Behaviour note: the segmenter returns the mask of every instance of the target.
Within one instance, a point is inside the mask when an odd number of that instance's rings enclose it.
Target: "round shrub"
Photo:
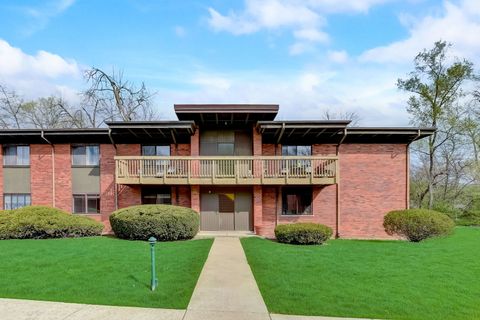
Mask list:
[[[87,217],[75,216],[59,209],[43,206],[30,206],[17,209],[2,211],[0,214],[0,239],[35,239],[56,238],[93,236],[100,235],[103,229],[103,224]]]
[[[418,242],[431,237],[442,236],[447,235],[452,233],[454,228],[454,222],[445,214],[436,211],[424,209],[409,209],[407,210],[390,211],[384,218],[384,225],[386,232],[390,235],[399,235],[404,237],[413,242]]]
[[[295,223],[291,224],[285,224],[277,225],[275,229],[275,234],[277,241],[284,243],[297,244],[320,244],[324,242],[329,239],[332,235],[332,230],[331,228],[321,224],[311,223]]]
[[[113,231],[117,237],[125,239],[138,240],[146,240],[151,236],[155,237],[158,241],[168,241],[190,239],[196,235],[199,229],[199,214],[192,209],[188,208],[170,205],[139,205],[116,210],[110,217],[110,223]]]

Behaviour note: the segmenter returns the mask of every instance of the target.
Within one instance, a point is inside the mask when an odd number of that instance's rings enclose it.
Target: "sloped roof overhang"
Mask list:
[[[247,126],[255,124],[259,121],[269,121],[275,119],[278,112],[279,106],[275,104],[190,104],[174,104],[175,112],[179,120],[191,120],[203,128],[213,128],[217,129],[228,128],[244,128]]]
[[[436,129],[429,127],[348,127],[349,121],[333,121],[328,120],[324,121],[261,121],[257,123],[257,129],[262,135],[262,143],[287,144],[307,145],[314,144],[364,143],[378,143],[407,144],[413,141],[427,137],[433,134]]]

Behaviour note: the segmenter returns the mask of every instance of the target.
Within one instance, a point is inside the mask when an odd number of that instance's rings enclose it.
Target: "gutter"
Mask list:
[[[46,138],[44,134],[44,130],[41,130],[41,138],[45,141],[51,146],[52,166],[52,206],[55,207],[56,205],[56,200],[55,202],[56,197],[55,178],[55,149],[53,143],[52,143]]]

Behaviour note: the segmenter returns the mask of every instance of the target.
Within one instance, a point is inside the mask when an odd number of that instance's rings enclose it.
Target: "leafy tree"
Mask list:
[[[412,123],[421,126],[437,127],[438,131],[429,137],[425,152],[428,164],[427,178],[428,182],[427,189],[423,192],[424,196],[428,193],[428,207],[432,209],[434,202],[434,188],[444,172],[438,170],[437,163],[437,158],[441,147],[446,143],[453,140],[457,135],[461,134],[461,125],[458,118],[463,114],[461,99],[464,95],[462,88],[465,82],[474,79],[473,65],[469,60],[447,57],[448,49],[452,46],[444,41],[437,41],[432,49],[428,50],[425,49],[414,58],[414,69],[406,79],[398,79],[397,85],[399,89],[412,93],[408,101],[407,111],[411,114]]]

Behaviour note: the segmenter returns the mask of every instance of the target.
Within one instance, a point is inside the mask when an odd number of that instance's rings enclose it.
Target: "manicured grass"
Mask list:
[[[394,319],[480,319],[480,228],[457,227],[453,236],[445,238],[433,239],[418,243],[393,241],[329,240],[325,246],[299,246],[282,244],[258,238],[246,238],[241,240],[251,267],[269,311],[274,313]]]
[[[0,240],[0,297],[111,305],[170,308],[183,309],[187,307],[201,270],[207,257],[212,243],[212,239],[159,243],[156,246],[158,286],[155,292],[150,291],[150,251],[148,242],[122,240],[106,237],[94,237],[90,238],[35,240]]]

